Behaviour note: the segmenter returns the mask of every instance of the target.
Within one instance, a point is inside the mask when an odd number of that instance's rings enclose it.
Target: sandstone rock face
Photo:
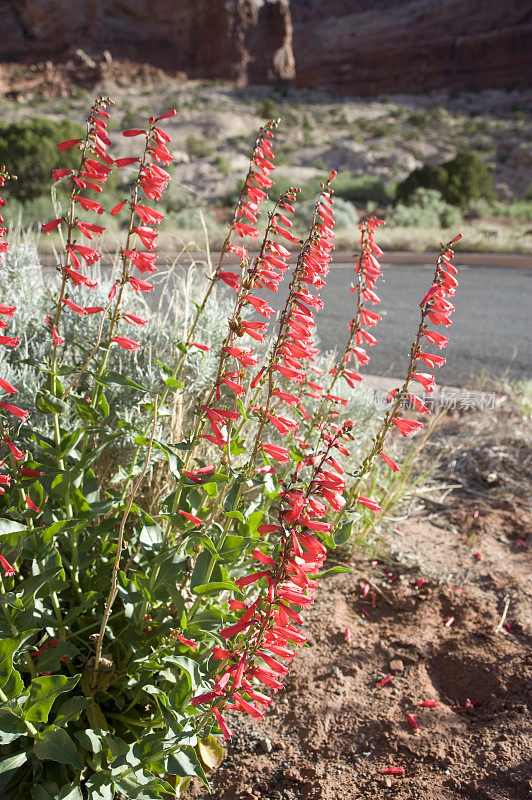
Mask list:
[[[3,32],[0,42],[0,61],[62,61],[80,48],[90,56],[107,49],[114,58],[147,63],[167,70],[185,72],[189,77],[234,80],[239,84],[293,82],[296,87],[312,87],[359,94],[398,92],[424,92],[435,89],[460,90],[527,87],[532,69],[532,6],[522,0],[371,0],[245,0],[0,0],[0,16]]]
[[[262,83],[294,79],[291,20],[288,0],[22,0],[21,0],[0,0],[0,15],[5,33],[0,44],[0,60],[44,60],[48,58],[66,58],[78,47],[90,53],[107,49],[113,57],[146,62],[174,71],[184,71],[191,77],[231,79],[239,83]]]
[[[364,95],[388,92],[423,92],[440,89],[455,90],[478,90],[486,88],[517,88],[529,86],[532,73],[532,5],[521,0],[387,0],[291,0],[296,78],[296,85],[300,87],[317,86]]]

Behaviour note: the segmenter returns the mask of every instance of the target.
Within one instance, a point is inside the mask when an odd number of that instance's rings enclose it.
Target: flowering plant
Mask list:
[[[354,314],[340,358],[328,374],[315,364],[319,352],[312,337],[334,245],[334,171],[322,185],[306,239],[294,233],[292,217],[299,190],[291,188],[274,202],[261,233],[258,216],[273,186],[275,120],[261,129],[218,262],[171,364],[160,361],[160,381],[155,393],[112,366],[112,350],[138,351],[147,319],[130,309],[131,292],[150,294],[156,269],[157,229],[164,216],[154,208],[170,180],[170,138],[163,126],[174,110],[147,119],[146,127],[124,131],[124,137],[143,142],[138,155],[113,160],[106,128],[112,101],[101,97],[90,110],[83,138],[60,142],[59,151],[79,150],[78,168],[55,170],[53,177],[69,189],[69,209],[42,226],[45,233],[59,232],[63,250],[49,309],[41,322],[49,343],[47,358],[33,365],[41,380],[32,413],[4,400],[0,401],[2,450],[0,542],[0,701],[0,791],[13,800],[180,797],[193,775],[203,781],[220,756],[213,734],[231,735],[228,711],[260,719],[282,685],[297,648],[305,644],[303,612],[312,602],[329,549],[345,543],[367,517],[381,511],[378,499],[364,494],[378,457],[395,473],[401,469],[383,449],[394,430],[408,437],[424,424],[401,411],[407,401],[422,415],[429,411],[410,384],[433,391],[434,375],[418,369],[440,367],[446,359],[425,350],[427,343],[443,348],[449,339],[432,328],[449,325],[456,285],[452,242],[441,247],[432,284],[420,304],[420,320],[403,385],[389,395],[390,406],[360,464],[351,455],[358,428],[346,415],[346,398],[334,393],[340,385],[356,389],[378,319],[376,286],[381,272],[375,234],[382,221],[372,217],[361,222],[361,249],[354,268]],[[184,371],[190,363],[201,370],[201,357],[211,346],[195,339],[210,299],[221,284],[230,288],[232,308],[223,340],[216,347],[215,379],[197,398],[183,438],[175,443],[168,422],[173,400],[185,392]],[[93,267],[102,256],[94,244],[105,228],[94,220],[105,211],[98,197],[113,169],[134,169],[131,194],[111,210],[111,215],[128,214],[126,239],[120,253],[120,273],[102,306],[86,300],[96,286]],[[144,487],[164,462],[169,491],[154,514]],[[284,277],[290,286],[271,341],[266,340],[273,312],[266,293],[276,292]],[[101,465],[120,439],[127,440],[126,463]],[[133,415],[111,401],[115,387],[124,387]],[[71,316],[78,320],[79,342],[65,341]],[[83,335],[83,326],[94,314],[99,321],[92,341]],[[16,349],[18,339],[2,334],[0,345]],[[8,401],[18,388],[0,377]],[[15,306],[0,305],[1,319],[13,317]],[[256,255],[249,254],[249,241],[256,242]],[[10,177],[4,168],[0,184]]]

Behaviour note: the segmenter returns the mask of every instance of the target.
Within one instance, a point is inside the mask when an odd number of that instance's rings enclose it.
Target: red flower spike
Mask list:
[[[438,706],[438,701],[434,700],[426,700],[418,703],[419,706],[433,708]]]

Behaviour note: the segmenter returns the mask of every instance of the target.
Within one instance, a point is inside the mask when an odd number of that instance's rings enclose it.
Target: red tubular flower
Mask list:
[[[42,226],[42,231],[45,233],[49,235],[51,232],[53,230],[61,224],[62,220],[62,218],[58,218],[50,221]]]
[[[123,316],[126,321],[130,324],[135,324],[140,326],[144,326],[147,324],[148,320],[133,314],[124,312]]]
[[[5,557],[0,554],[0,564],[4,572],[4,577],[11,577],[15,574],[16,570],[5,558]]]
[[[114,216],[118,215],[127,201],[123,200],[113,207],[113,208],[110,213]]]
[[[403,776],[404,774],[405,776],[405,768],[403,767],[394,766],[382,770],[382,774],[399,775]]]
[[[116,336],[111,339],[112,342],[115,342],[125,349],[129,351],[133,351],[138,349],[141,347],[141,343],[126,337],[120,336]]]
[[[51,329],[53,340],[53,344],[55,347],[60,346],[64,343],[64,340],[59,334],[55,327],[51,327]]]
[[[140,291],[145,292],[149,292],[155,287],[151,284],[141,279],[135,278],[129,275],[128,281],[135,292],[139,292]]]
[[[87,313],[86,309],[78,305],[69,299],[63,297],[63,303],[64,303],[79,316],[85,316]]]
[[[226,724],[221,714],[215,706],[213,712],[215,716],[221,731],[224,737],[227,741],[232,735],[231,731]]]
[[[16,393],[18,390],[7,381],[4,379],[0,377],[0,388],[2,388],[9,395]]]
[[[84,210],[89,211],[93,211],[99,214],[103,214],[104,212],[103,206],[95,201],[78,195],[73,199],[81,205]]]
[[[197,527],[203,524],[204,521],[200,518],[194,515],[180,509],[179,508],[178,513],[180,514],[195,525]]]
[[[172,631],[171,635],[183,644],[193,649],[197,649],[197,643],[192,640],[186,638],[180,634],[176,631]]]
[[[80,143],[82,139],[69,139],[71,140],[66,140],[57,144],[57,148],[63,153]]]
[[[0,304],[0,314],[7,316],[12,319],[14,313],[17,309],[17,307],[13,306],[9,306],[4,304]]]
[[[30,497],[26,494],[25,495],[26,502],[29,508],[39,513],[42,513],[40,509],[34,504]]]
[[[0,345],[11,347],[15,350],[18,346],[20,342],[19,337],[11,337],[0,335]]]
[[[26,420],[30,412],[24,410],[12,405],[0,401],[0,408],[4,409],[15,416],[16,416],[22,420]]]
[[[97,282],[90,279],[86,276],[76,271],[66,267],[64,267],[64,271],[70,278],[76,286],[81,285],[85,285],[89,288],[92,289],[97,286]]]
[[[26,457],[26,453],[22,451],[14,445],[14,443],[10,441],[6,436],[3,440],[6,445],[7,445],[16,461],[21,461]]]
[[[392,417],[391,421],[396,425],[400,433],[405,437],[413,434],[423,427],[423,423],[418,421],[412,420],[403,419],[403,418]]]
[[[394,472],[400,471],[399,470],[399,468],[395,461],[383,452],[381,450],[380,455],[392,470]]]
[[[408,714],[407,716],[407,720],[413,729],[413,731],[417,733],[419,730],[419,726],[413,714]]]

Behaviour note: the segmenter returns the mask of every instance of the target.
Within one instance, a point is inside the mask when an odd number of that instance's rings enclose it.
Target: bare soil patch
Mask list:
[[[279,694],[261,725],[236,717],[232,721],[235,733],[222,766],[212,777],[214,796],[220,800],[370,800],[393,798],[400,800],[516,800],[532,797],[529,702],[532,688],[530,637],[532,626],[529,547],[532,516],[526,494],[530,457],[525,424],[505,403],[489,415],[464,414],[447,420],[432,443],[433,450],[443,454],[432,475],[435,485],[442,476],[458,485],[440,502],[428,502],[388,540],[389,559],[353,558],[354,573],[325,578],[308,618],[309,645],[297,655],[285,690]],[[405,768],[404,776],[382,774],[392,766]],[[194,786],[191,797],[206,798],[207,792]],[[420,729],[416,733],[406,717],[412,713]],[[418,705],[425,700],[437,701],[435,708]],[[353,638],[349,644],[343,634],[348,626]],[[363,584],[371,584],[364,598]],[[377,685],[390,674],[391,681]]]

